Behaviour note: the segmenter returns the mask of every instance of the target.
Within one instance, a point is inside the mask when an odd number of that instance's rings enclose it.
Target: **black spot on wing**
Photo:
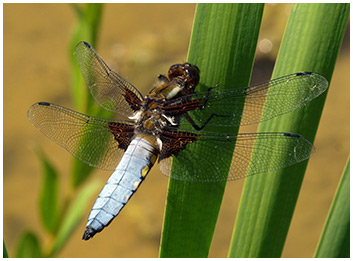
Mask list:
[[[83,44],[87,46],[89,48],[91,48],[91,45],[88,43],[84,41],[83,40]]]
[[[46,102],[38,102],[38,105],[49,106],[50,106],[50,103]]]
[[[300,135],[292,133],[284,133],[284,136],[293,137],[298,138],[302,137]]]
[[[296,73],[297,76],[310,75],[313,73],[311,72],[306,71],[304,72],[300,72]]]

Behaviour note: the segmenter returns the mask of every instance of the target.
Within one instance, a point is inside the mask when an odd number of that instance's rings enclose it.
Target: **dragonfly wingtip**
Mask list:
[[[88,240],[93,237],[96,233],[96,232],[91,226],[87,226],[85,230],[82,238],[84,240]]]

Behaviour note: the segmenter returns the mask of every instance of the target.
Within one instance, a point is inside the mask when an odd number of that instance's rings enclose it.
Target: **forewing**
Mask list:
[[[124,121],[119,121],[112,119],[107,119],[95,117],[91,117],[52,103],[41,102],[33,105],[29,108],[28,117],[31,123],[46,136],[64,148],[80,160],[91,166],[106,170],[114,170],[119,162],[124,152],[126,145],[122,141],[128,141],[133,135],[133,128],[130,122]],[[116,134],[117,125],[122,133],[121,135]],[[121,142],[119,143],[116,137],[120,138]]]
[[[135,87],[122,77],[110,69],[108,66],[94,49],[92,46],[85,42],[80,42],[77,46],[75,52],[82,75],[92,95],[100,106],[109,111],[120,114],[127,117],[133,116],[138,109],[143,98],[140,92]]]
[[[219,133],[214,133],[200,132],[196,141],[187,145],[185,150],[180,151],[178,154],[160,161],[160,169],[166,175],[178,180],[194,182],[217,182],[240,179],[256,174],[265,173],[290,166],[309,158],[314,151],[314,147],[310,142],[300,135],[288,133],[255,133],[230,135]],[[174,172],[170,175],[171,164],[178,164],[178,172]],[[229,174],[221,171],[225,169],[229,170]],[[256,148],[254,149],[255,142],[256,140]],[[253,148],[255,153],[252,156]],[[236,143],[235,150],[233,144]]]
[[[289,75],[245,88],[237,88],[222,90],[213,89],[208,92],[197,93],[187,96],[181,97],[168,103],[167,106],[173,104],[186,104],[190,101],[199,101],[198,104],[205,108],[188,111],[188,113],[195,123],[200,127],[213,115],[212,119],[207,124],[207,126],[226,127],[253,124],[265,121],[280,115],[293,111],[298,108],[302,107],[321,94],[327,89],[328,85],[327,80],[322,76],[316,73],[308,72],[302,72]],[[180,123],[179,130],[185,131],[194,129],[186,120]],[[184,106],[176,106],[175,111]],[[292,96],[292,100],[287,98]]]

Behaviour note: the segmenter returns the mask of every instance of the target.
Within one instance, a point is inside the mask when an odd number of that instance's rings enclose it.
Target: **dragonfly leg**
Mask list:
[[[201,130],[210,122],[213,117],[230,117],[227,115],[222,115],[214,113],[210,115],[210,116],[201,126],[200,128],[191,117],[186,113],[184,113],[184,116],[194,128],[196,130]]]
[[[204,104],[202,105],[200,109],[202,110],[203,109],[207,106],[207,103],[209,99],[209,97],[211,90],[216,88],[220,85],[218,83],[213,87],[209,87],[207,91],[207,95],[205,101],[204,99]]]

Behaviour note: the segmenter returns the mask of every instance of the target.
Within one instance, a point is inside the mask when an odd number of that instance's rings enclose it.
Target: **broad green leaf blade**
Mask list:
[[[16,255],[17,258],[35,258],[42,257],[41,249],[40,244],[37,237],[34,233],[30,232],[25,232],[22,236],[18,245]]]
[[[68,210],[66,215],[63,220],[54,242],[50,256],[55,256],[63,246],[71,234],[76,228],[79,222],[82,218],[84,216],[89,213],[85,213],[90,202],[91,196],[98,190],[96,182],[91,182],[81,189],[78,193],[74,200],[71,204]]]
[[[42,164],[42,174],[43,172],[40,194],[40,211],[42,222],[46,230],[53,235],[56,231],[58,224],[60,215],[59,211],[58,200],[58,177],[57,172],[44,153],[39,147],[35,147],[35,151]]]
[[[189,62],[198,66],[201,71],[201,79],[197,91],[205,90],[219,83],[219,88],[232,88],[248,86],[252,68],[263,8],[263,4],[198,4],[195,17],[188,58]],[[160,251],[160,257],[207,257],[212,239],[226,183],[197,183],[183,182],[170,179],[165,214]],[[232,155],[214,155],[213,161],[217,164],[217,158],[220,157],[224,160],[231,161]],[[177,162],[173,162],[172,174],[182,171]],[[229,167],[221,170],[227,176]],[[236,132],[237,128],[231,131]],[[200,164],[200,168],[205,167]],[[204,168],[204,172],[209,171]]]
[[[8,258],[9,257],[6,247],[5,242],[3,239],[3,258]]]
[[[318,258],[350,258],[350,160],[348,159],[346,166],[344,171],[333,202],[322,233],[316,252],[315,257]]]
[[[239,208],[235,227],[228,257],[280,257],[282,252],[289,227],[305,171],[307,162],[303,162],[292,167],[283,169],[269,174],[263,174],[248,178],[245,183]],[[349,13],[349,4],[294,4],[292,9],[276,63],[273,78],[301,71],[311,71],[319,73],[330,81],[346,27]],[[327,92],[302,109],[267,122],[260,124],[258,132],[275,131],[283,131],[301,134],[312,142],[315,136]],[[252,156],[256,158],[256,147]],[[296,97],[288,97],[289,100]]]

